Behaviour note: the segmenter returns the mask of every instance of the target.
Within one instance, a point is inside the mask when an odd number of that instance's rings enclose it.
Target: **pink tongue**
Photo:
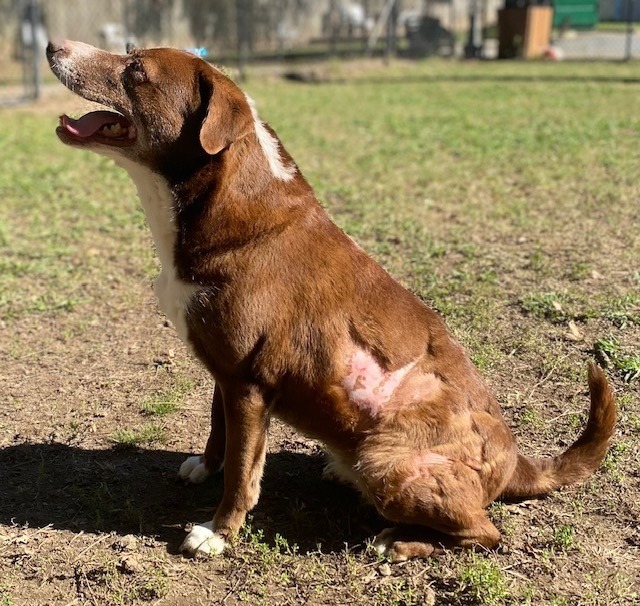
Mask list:
[[[76,120],[66,115],[60,116],[61,125],[74,135],[85,138],[93,135],[101,128],[106,125],[119,123],[124,118],[118,114],[104,110],[89,113]]]

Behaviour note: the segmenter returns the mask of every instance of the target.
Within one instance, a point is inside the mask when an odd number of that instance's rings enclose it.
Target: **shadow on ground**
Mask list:
[[[24,444],[0,450],[0,524],[14,524],[89,532],[142,533],[166,541],[170,552],[175,552],[183,539],[185,522],[210,520],[222,495],[223,481],[221,474],[201,485],[186,485],[176,480],[176,471],[187,453],[139,449],[88,450],[54,443],[50,444]],[[323,461],[319,456],[283,451],[268,455],[260,501],[252,513],[252,526],[263,529],[267,542],[272,541],[276,533],[305,552],[315,550],[320,543],[324,553],[343,549],[345,544],[360,544],[384,525],[372,509],[366,506],[351,488],[321,479]]]

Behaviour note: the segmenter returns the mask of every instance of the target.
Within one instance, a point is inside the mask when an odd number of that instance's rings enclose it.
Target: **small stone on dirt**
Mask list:
[[[389,577],[392,573],[391,568],[388,563],[385,563],[380,566],[378,570],[380,574],[380,575]]]
[[[366,584],[370,582],[375,579],[378,575],[377,571],[374,569],[370,569],[370,571],[362,578],[362,582]]]
[[[133,550],[137,548],[138,541],[134,535],[129,534],[124,536],[117,542],[117,546],[122,550],[129,551]]]
[[[636,547],[640,547],[640,529],[635,529],[632,533],[627,539],[627,542],[631,545]]]
[[[140,562],[135,556],[131,555],[127,555],[122,558],[120,565],[123,572],[132,574],[141,572],[145,569]]]
[[[510,549],[507,545],[503,544],[500,544],[497,548],[498,553],[503,554],[508,554],[510,553]]]
[[[425,587],[425,594],[424,599],[421,606],[434,606],[436,602],[436,594],[434,590],[429,587]]]
[[[583,335],[577,326],[573,321],[568,321],[568,331],[566,334],[566,338],[573,341],[579,341],[583,340],[584,336]]]

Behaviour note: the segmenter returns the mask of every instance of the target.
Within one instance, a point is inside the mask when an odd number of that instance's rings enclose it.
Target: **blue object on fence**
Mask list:
[[[197,47],[199,48],[193,47],[195,48],[185,48],[184,50],[193,54],[200,57],[204,57],[208,55],[208,51],[206,48],[202,47]]]

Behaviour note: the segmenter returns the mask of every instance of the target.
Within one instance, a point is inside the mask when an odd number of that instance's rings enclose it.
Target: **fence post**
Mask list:
[[[251,0],[236,0],[237,33],[239,78],[241,82],[245,80],[247,75],[246,70],[250,55],[250,18]]]
[[[389,63],[391,57],[395,57],[397,50],[397,34],[398,6],[400,0],[396,0],[392,2],[387,23],[386,42],[384,56],[385,63]]]
[[[471,0],[469,7],[469,29],[467,42],[464,49],[465,58],[470,59],[475,59],[482,58],[483,42],[482,26],[481,21],[482,17],[481,0]]]
[[[339,31],[341,28],[341,16],[338,11],[337,0],[330,0],[328,17],[330,32],[330,56],[335,57],[337,54],[337,50]]]
[[[625,54],[624,61],[630,61],[632,54],[633,28],[633,4],[634,0],[626,0],[627,18],[627,30],[625,50]]]
[[[40,21],[38,0],[29,0],[27,7],[27,12],[30,24],[32,51],[33,87],[33,98],[36,99],[40,98],[41,92],[41,57],[43,50],[40,46],[39,25]]]

